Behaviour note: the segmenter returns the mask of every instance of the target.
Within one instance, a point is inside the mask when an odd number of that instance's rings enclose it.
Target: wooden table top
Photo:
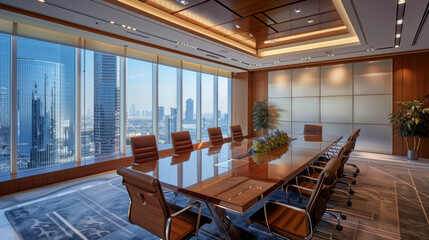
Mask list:
[[[201,200],[238,213],[244,213],[275,190],[292,179],[333,145],[343,137],[331,136],[300,136],[287,145],[276,149],[266,154],[249,155],[247,151],[252,145],[253,139],[245,139],[239,142],[226,143],[218,147],[207,148],[176,156],[168,157],[159,160],[131,166],[134,170],[138,170],[158,178],[164,188],[183,194],[195,199]]]

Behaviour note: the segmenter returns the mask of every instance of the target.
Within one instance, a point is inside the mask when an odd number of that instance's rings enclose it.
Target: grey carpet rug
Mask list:
[[[332,208],[341,209],[347,216],[347,220],[341,221],[344,229],[340,231],[335,230],[336,223],[333,218],[325,217],[318,227],[321,230],[332,233],[335,239],[429,239],[429,223],[427,216],[429,209],[429,180],[428,176],[429,164],[402,162],[383,157],[388,155],[380,155],[380,159],[370,159],[358,154],[350,160],[357,163],[361,169],[352,199],[353,205],[349,208],[345,203],[344,197],[334,194],[331,198],[330,204]],[[40,199],[28,204],[23,204],[5,212],[6,216],[15,230],[22,239],[159,239],[143,229],[128,222],[127,215],[129,200],[125,188],[121,183],[121,178],[116,177],[107,182],[52,198]],[[243,215],[228,213],[233,223],[239,228],[250,233],[244,239],[272,239],[263,228],[245,223],[248,217],[256,210],[264,204],[261,203]],[[200,235],[192,239],[218,239],[212,232],[219,232],[214,224],[205,225],[206,230],[200,231]],[[166,195],[167,201],[173,201],[180,206],[186,206],[194,201],[181,195],[177,196],[168,191]],[[279,190],[271,194],[267,199],[285,202],[285,193]],[[306,200],[301,204],[297,202],[297,195],[291,195],[291,204],[297,206],[305,206]],[[204,208],[203,213],[209,216],[208,210]]]

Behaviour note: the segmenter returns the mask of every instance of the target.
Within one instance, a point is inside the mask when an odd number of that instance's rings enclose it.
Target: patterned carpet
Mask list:
[[[352,197],[353,206],[347,207],[345,198],[334,193],[329,204],[332,208],[341,209],[347,216],[347,220],[342,220],[343,231],[334,230],[336,223],[332,218],[324,217],[318,228],[326,232],[331,232],[335,239],[429,239],[429,222],[427,214],[429,210],[429,162],[422,160],[409,162],[400,158],[388,155],[362,153],[354,152],[349,162],[357,163],[361,170],[354,187],[355,193]],[[89,178],[86,186],[77,190],[61,192],[54,197],[50,196],[40,197],[28,203],[15,204],[4,213],[15,230],[22,239],[158,239],[139,227],[129,224],[127,220],[127,214],[129,199],[120,177],[112,175],[112,177],[102,182],[91,183]],[[250,211],[243,215],[229,213],[230,218],[237,228],[245,230],[249,232],[245,239],[272,239],[262,228],[252,225],[247,225],[246,220],[254,211]],[[201,231],[200,236],[193,239],[218,239],[215,235],[208,233],[218,231],[213,223],[205,226],[208,230]],[[179,205],[186,206],[193,201],[181,195],[176,196],[168,192],[165,197]],[[285,193],[279,190],[267,197],[285,202]],[[292,205],[299,206],[306,203],[298,204],[296,195],[291,195]],[[203,213],[209,215],[208,211],[204,208]],[[254,209],[258,209],[261,204]]]

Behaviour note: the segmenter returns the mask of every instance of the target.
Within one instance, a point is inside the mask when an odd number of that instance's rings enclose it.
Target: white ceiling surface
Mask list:
[[[47,2],[63,7],[60,8],[41,3],[36,0],[0,0],[1,3],[20,8],[94,28],[169,48],[247,69],[296,64],[306,62],[315,62],[325,60],[346,58],[425,49],[429,49],[429,23],[425,24],[416,46],[411,45],[429,0],[407,1],[403,26],[401,44],[400,48],[394,48],[397,0],[342,0],[344,6],[361,42],[360,46],[337,48],[321,49],[309,52],[284,55],[261,59],[247,55],[241,52],[188,33],[164,24],[109,4],[101,0],[47,0]],[[222,58],[216,59],[208,57],[204,52],[153,37],[144,38],[127,33],[128,29],[102,22],[96,24],[97,20],[78,13],[84,14],[133,27],[148,33],[184,43],[251,64],[250,66],[242,63]],[[174,57],[165,51],[144,47],[147,52]],[[335,57],[327,57],[327,51],[335,53]],[[366,52],[368,48],[374,48],[376,51]],[[388,49],[376,50],[379,48],[386,48]],[[312,59],[300,60],[308,57]],[[275,60],[281,62],[274,64]],[[258,66],[251,65],[262,64]]]

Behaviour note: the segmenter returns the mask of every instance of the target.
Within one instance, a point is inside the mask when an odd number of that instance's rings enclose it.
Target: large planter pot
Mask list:
[[[412,150],[408,150],[407,153],[407,159],[412,160],[418,160],[418,151]]]

